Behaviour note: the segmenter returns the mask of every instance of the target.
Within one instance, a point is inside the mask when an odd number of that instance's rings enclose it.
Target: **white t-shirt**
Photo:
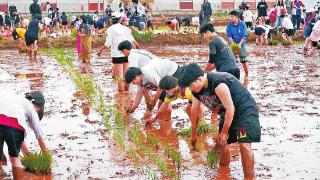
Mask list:
[[[284,17],[282,20],[282,26],[286,29],[294,29],[292,22],[288,17]]]
[[[44,17],[43,21],[46,26],[50,26],[51,20],[50,18],[46,17]]]
[[[252,22],[254,14],[251,12],[253,11],[247,10],[243,12],[243,21],[246,22]]]
[[[92,19],[93,17],[94,22],[96,22],[99,18],[100,17],[96,14],[93,14]]]
[[[143,67],[150,62],[155,59],[158,59],[158,57],[151,53],[145,50],[137,49],[131,49],[130,55],[128,57],[129,67],[137,67],[141,69]]]
[[[131,29],[119,23],[118,23],[109,27],[107,31],[107,35],[105,45],[107,48],[111,47],[111,57],[124,57],[124,56],[121,51],[118,50],[118,45],[123,41],[127,40],[131,42],[131,44],[134,40],[133,36],[132,35]]]
[[[17,119],[19,124],[27,131],[27,127],[31,127],[33,130],[37,139],[38,139],[44,136],[41,130],[39,117],[32,103],[23,96],[11,95],[10,93],[9,95],[4,92],[0,92],[0,114]]]
[[[160,80],[165,76],[170,76],[174,74],[177,70],[178,68],[178,64],[167,59],[162,59],[160,60],[152,61],[144,66],[145,67],[141,68],[142,74],[142,80],[143,78],[142,86],[146,88],[151,90],[155,90],[159,85]],[[148,86],[152,88],[145,87]]]

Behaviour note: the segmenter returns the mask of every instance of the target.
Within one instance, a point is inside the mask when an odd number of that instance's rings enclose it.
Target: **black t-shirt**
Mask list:
[[[239,69],[239,68],[236,63],[236,60],[231,50],[227,44],[221,37],[215,36],[213,38],[209,44],[209,63],[211,63],[215,65],[215,67],[218,72],[228,72],[231,70],[235,69]]]
[[[3,26],[4,24],[4,18],[0,13],[0,26]]]
[[[258,14],[259,18],[261,16],[267,16],[267,12],[268,6],[266,2],[264,2],[260,1],[257,6]]]
[[[28,26],[28,29],[26,33],[26,36],[36,38],[38,38],[39,28],[39,20],[34,20],[30,21],[30,22]]]
[[[230,74],[223,72],[213,72],[207,73],[208,83],[208,88],[202,88],[200,92],[196,93],[192,92],[194,97],[203,103],[209,109],[218,113],[222,122],[224,121],[225,109],[217,95],[215,93],[215,89],[219,84],[224,83],[228,86],[231,95],[235,110],[233,121],[233,125],[237,126],[239,124],[238,120],[247,115],[247,114],[258,113],[257,105],[254,99],[251,95],[249,91],[240,83],[240,81]]]
[[[61,17],[61,21],[64,22],[68,22],[68,18],[67,15],[62,15]]]

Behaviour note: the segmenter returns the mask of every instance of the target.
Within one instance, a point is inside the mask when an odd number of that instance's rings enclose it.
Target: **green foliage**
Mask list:
[[[197,130],[196,131],[198,135],[210,132],[211,128],[211,126],[203,121],[199,121],[197,126]]]
[[[158,146],[160,141],[160,139],[152,134],[148,133],[147,134],[147,138],[148,142],[155,146]]]
[[[167,26],[156,26],[155,29],[158,30],[166,31],[170,31],[170,28]]]
[[[22,158],[21,160],[22,164],[26,167],[27,170],[33,173],[43,173],[43,174],[47,173],[51,173],[52,159],[52,155],[49,153],[30,153]]]
[[[191,128],[183,128],[185,129],[181,129],[178,133],[178,135],[185,137],[191,137],[192,135],[192,133]]]
[[[273,40],[269,40],[268,43],[268,45],[275,46],[279,44],[280,43],[279,40],[271,39]]]
[[[207,162],[209,166],[210,167],[212,168],[217,166],[219,162],[219,160],[218,153],[215,151],[213,150],[209,152],[207,156]]]
[[[241,53],[241,49],[240,45],[236,43],[232,43],[231,45],[230,43],[230,47],[232,51],[235,55],[240,55]]]
[[[284,46],[288,46],[292,44],[288,41],[282,41],[282,45]]]
[[[149,31],[145,31],[147,32],[133,32],[133,36],[136,41],[139,42],[143,41],[146,42],[150,42],[154,40],[155,39],[155,35],[151,32]]]

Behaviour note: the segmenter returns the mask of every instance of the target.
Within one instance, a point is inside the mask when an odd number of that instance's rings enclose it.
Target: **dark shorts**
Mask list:
[[[26,37],[25,42],[26,40],[26,45],[29,46],[33,44],[34,44],[35,41],[39,39],[38,38],[27,36]]]
[[[69,23],[67,22],[62,22],[62,25],[67,25]]]
[[[247,28],[251,28],[252,26],[252,22],[245,22],[245,23],[247,27]]]
[[[243,143],[260,142],[261,138],[261,129],[259,121],[259,117],[258,113],[249,113],[251,114],[246,114],[233,120],[239,122],[237,126],[235,127],[234,128],[233,122],[231,125],[229,129],[228,135],[229,135],[227,142],[229,144],[235,143],[236,142]],[[223,122],[220,121],[219,126],[219,134],[222,130],[223,126]]]
[[[128,63],[128,57],[112,57],[112,63],[115,64],[119,64]]]
[[[9,155],[11,157],[18,157],[22,144],[24,140],[24,131],[14,128],[8,126],[0,125],[0,159],[1,161],[3,150],[3,145],[5,141],[8,147]]]
[[[236,68],[226,71],[227,73],[231,74],[237,78],[239,81],[240,77],[240,69],[239,68]]]
[[[312,41],[312,45],[313,47],[317,47],[318,46],[318,42],[314,41]]]
[[[185,22],[185,26],[189,27],[191,25],[190,20],[189,22]]]
[[[295,34],[295,30],[293,29],[285,29],[283,33],[287,34],[289,36],[293,36]]]
[[[246,46],[241,46],[241,50],[240,61],[242,63],[246,63],[247,61],[246,56],[247,58],[247,53]]]
[[[265,33],[265,29],[261,28],[263,27],[258,27],[256,28],[255,29],[255,34],[259,36],[264,34]]]

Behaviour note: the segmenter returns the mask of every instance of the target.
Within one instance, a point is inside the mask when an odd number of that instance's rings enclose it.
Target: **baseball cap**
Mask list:
[[[40,120],[41,120],[44,114],[44,107],[45,101],[44,97],[40,91],[33,91],[35,92],[30,92],[25,94],[25,98],[29,100],[34,104],[38,105],[40,108],[39,112],[37,112]]]

